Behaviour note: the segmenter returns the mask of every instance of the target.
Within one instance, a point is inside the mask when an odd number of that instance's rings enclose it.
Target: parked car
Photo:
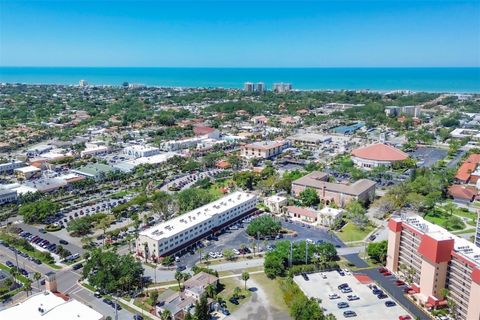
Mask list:
[[[360,298],[356,295],[348,295],[347,298],[348,302],[349,301],[359,300]]]
[[[379,299],[384,299],[389,297],[384,293],[380,293],[382,294],[378,294],[377,297]]]
[[[396,280],[395,283],[397,286],[401,286],[405,285],[405,282],[401,280]]]
[[[377,270],[381,273],[383,273],[388,271],[389,270],[384,267],[381,267]]]
[[[340,290],[344,288],[348,287],[350,286],[346,283],[343,283],[339,285],[338,288]]]
[[[305,281],[309,281],[309,278],[306,273],[301,273],[302,276]]]
[[[350,305],[346,302],[339,302],[338,304],[337,302],[337,306],[339,309],[348,308],[349,306]]]
[[[101,296],[100,292],[96,291],[94,294],[94,295],[96,298],[100,298],[102,295]]]
[[[332,300],[340,298],[340,296],[338,294],[334,293],[333,294],[329,294],[329,299]]]
[[[351,317],[355,317],[358,315],[353,311],[350,310],[343,312],[344,317],[348,318]]]
[[[11,268],[15,265],[10,261],[6,261],[6,265]]]
[[[103,302],[109,305],[113,305],[113,303],[110,299],[106,298],[105,299],[104,297]]]
[[[388,300],[390,301],[386,301],[385,304],[386,307],[391,307],[396,306],[396,303],[394,301]]]
[[[79,263],[77,264],[75,264],[72,268],[73,270],[77,270],[83,267],[83,264]]]
[[[141,315],[135,314],[133,317],[134,320],[144,320],[144,319]]]
[[[343,293],[351,293],[352,291],[353,290],[349,287],[344,287],[346,288],[342,288],[341,291]]]
[[[59,243],[63,245],[67,245],[70,243],[68,241],[61,239],[60,241],[59,239]]]

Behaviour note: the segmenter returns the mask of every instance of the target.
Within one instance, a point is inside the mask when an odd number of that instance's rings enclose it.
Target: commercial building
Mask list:
[[[10,319],[47,320],[58,320],[69,319],[92,320],[103,320],[104,316],[93,309],[72,298],[67,298],[67,301],[63,296],[48,292],[43,292],[31,295],[28,299],[13,306],[0,311],[0,319]]]
[[[220,138],[220,134],[219,130],[214,128],[202,125],[197,125],[193,127],[193,131],[196,136],[203,136],[207,137],[211,139],[218,139]]]
[[[292,141],[293,144],[308,148],[316,148],[323,144],[327,144],[332,142],[332,138],[333,137],[315,133],[307,133],[303,134],[297,134],[289,137],[288,140]]]
[[[80,152],[80,156],[83,157],[91,156],[104,155],[108,153],[109,149],[107,146],[99,145],[88,145],[87,148]]]
[[[450,136],[453,138],[461,139],[466,138],[471,138],[475,140],[480,140],[480,130],[471,129],[457,128],[450,132]]]
[[[298,197],[306,188],[311,188],[317,191],[317,193],[321,201],[327,206],[333,203],[341,207],[345,206],[349,202],[353,200],[357,200],[364,203],[373,200],[375,193],[375,182],[367,179],[361,179],[351,184],[345,184],[328,182],[328,174],[317,171],[314,171],[292,182],[292,194]]]
[[[286,141],[263,141],[259,142],[256,142],[242,146],[241,149],[241,156],[248,158],[262,158],[267,159],[272,158],[280,154],[285,148],[289,146],[289,143]]]
[[[0,205],[7,203],[15,202],[17,199],[18,198],[17,191],[9,189],[0,189]]]
[[[154,260],[164,256],[170,255],[179,251],[241,218],[255,211],[257,200],[255,195],[243,192],[234,192],[218,200],[164,222],[140,232],[136,245],[136,251],[138,255]]]
[[[15,168],[16,169],[25,166],[24,162],[14,159],[15,160],[8,161],[0,164],[0,174],[13,173]]]
[[[361,168],[368,169],[376,167],[383,166],[390,167],[393,163],[406,160],[410,156],[402,151],[392,146],[387,145],[382,143],[377,143],[364,147],[352,150],[352,160],[355,164]]]
[[[96,180],[100,180],[103,179],[106,175],[110,173],[118,170],[118,169],[111,167],[111,166],[99,163],[94,163],[96,164],[89,164],[75,170],[71,170],[72,172],[77,174],[88,178],[92,178]]]
[[[286,197],[277,195],[273,195],[264,199],[264,204],[269,208],[272,213],[280,213],[282,208],[283,207],[288,204],[288,200]]]
[[[160,149],[156,147],[143,145],[134,145],[126,147],[123,150],[123,154],[128,155],[126,156],[137,158],[146,157],[150,157],[156,155],[160,153]]]
[[[455,304],[454,310],[457,315],[457,319],[467,320],[480,319],[480,249],[467,240],[452,234],[444,229],[425,220],[417,215],[403,215],[390,218],[388,225],[388,244],[386,268],[406,278],[412,277],[410,285],[418,301],[430,309],[445,304],[442,288],[446,288],[449,292],[448,299]]]
[[[327,227],[334,225],[337,221],[341,219],[344,211],[343,209],[337,209],[329,207],[325,207],[319,211],[314,210],[310,208],[305,208],[294,206],[287,206],[286,211],[287,215],[294,220],[306,222]]]
[[[31,148],[27,150],[26,156],[30,158],[31,157],[36,157],[53,149],[53,146],[49,145],[38,145],[38,146]]]
[[[15,174],[18,178],[26,180],[33,178],[36,178],[41,176],[41,169],[38,168],[34,166],[24,166],[26,167],[22,167],[14,169]]]
[[[123,172],[130,172],[134,170],[137,166],[145,164],[156,165],[163,163],[176,156],[182,156],[174,152],[166,152],[146,157],[141,157],[120,162],[113,165],[114,168],[119,170]]]

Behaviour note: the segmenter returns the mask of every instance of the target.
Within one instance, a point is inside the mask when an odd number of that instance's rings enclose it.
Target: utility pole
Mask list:
[[[15,253],[15,257],[17,270],[19,270],[18,258],[17,251],[16,249],[14,252]]]
[[[308,264],[308,256],[309,244],[310,243],[306,242],[306,264]]]
[[[290,241],[290,247],[289,262],[289,267],[292,267],[293,253],[293,243],[294,242]]]

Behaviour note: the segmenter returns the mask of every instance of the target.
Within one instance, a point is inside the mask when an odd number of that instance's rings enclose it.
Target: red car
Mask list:
[[[381,273],[389,272],[388,271],[388,269],[384,268],[386,267],[382,267],[377,270]]]
[[[405,282],[401,280],[396,280],[395,283],[397,286],[401,286],[405,285]]]
[[[404,293],[408,293],[411,289],[412,291],[412,288],[407,286],[407,287],[404,288]]]
[[[403,316],[399,316],[399,318],[397,319],[402,320],[412,320],[411,316],[407,315]]]
[[[385,276],[390,276],[393,274],[391,272],[387,271],[383,273],[381,273]]]

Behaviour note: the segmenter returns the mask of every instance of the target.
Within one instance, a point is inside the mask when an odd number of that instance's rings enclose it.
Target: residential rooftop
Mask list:
[[[374,181],[366,179],[361,179],[351,184],[332,183],[327,181],[328,175],[325,173],[318,171],[314,171],[292,182],[292,184],[315,188],[316,189],[321,189],[325,187],[327,191],[331,191],[357,196],[361,194],[376,184]]]

